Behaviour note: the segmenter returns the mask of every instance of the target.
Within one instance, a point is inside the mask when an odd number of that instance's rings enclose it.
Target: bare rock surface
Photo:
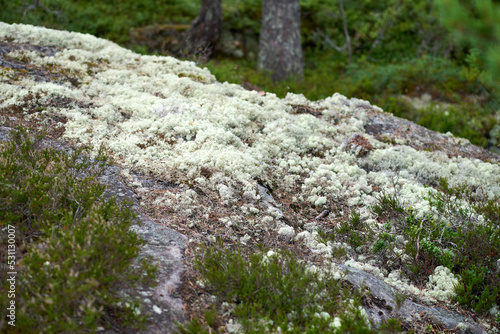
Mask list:
[[[404,144],[420,151],[443,151],[450,157],[463,156],[461,157],[478,159],[487,162],[500,162],[500,157],[499,155],[485,149],[471,144],[468,140],[445,135],[428,129],[412,122],[386,113],[376,113],[372,112],[368,114],[368,121],[365,126],[366,133],[372,135],[376,138],[382,141],[393,141],[396,139],[402,140]]]
[[[4,141],[8,140],[10,133],[12,130],[12,129],[8,127],[0,126],[0,141]]]
[[[483,328],[475,323],[473,319],[468,319],[454,311],[450,311],[438,306],[434,307],[426,306],[415,302],[408,299],[398,302],[396,295],[399,291],[373,275],[358,269],[343,265],[338,265],[346,274],[345,279],[358,288],[368,288],[371,293],[370,299],[377,302],[365,307],[365,311],[375,324],[379,325],[385,320],[396,317],[402,317],[407,321],[411,322],[415,321],[417,322],[423,319],[431,319],[435,323],[442,326],[448,330],[459,329],[467,333],[484,334],[488,333]]]
[[[176,328],[178,322],[184,322],[183,303],[176,292],[181,283],[181,278],[184,271],[184,266],[182,262],[187,240],[187,237],[172,229],[159,224],[143,214],[139,214],[137,225],[132,225],[131,230],[137,233],[146,243],[142,248],[135,262],[137,269],[142,260],[150,261],[159,268],[155,287],[142,287],[137,291],[123,292],[141,296],[147,309],[143,311],[148,314],[149,318],[143,333],[173,333]],[[139,209],[137,196],[131,187],[124,184],[119,176],[120,168],[116,166],[107,166],[100,181],[108,186],[105,192],[105,197],[115,196],[120,201],[126,200],[133,203],[133,208]],[[154,190],[155,182],[144,183],[150,186],[150,190]]]

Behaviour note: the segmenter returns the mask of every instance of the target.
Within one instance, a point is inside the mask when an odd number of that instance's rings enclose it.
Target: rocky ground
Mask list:
[[[108,167],[101,181],[109,185],[107,194],[131,200],[141,219],[133,229],[147,241],[139,257],[152,256],[159,269],[158,285],[122,293],[142,295],[150,319],[144,333],[169,333],[175,330],[177,321],[185,323],[208,305],[218,303],[200,282],[199,274],[192,267],[192,258],[199,255],[197,248],[222,240],[226,245],[241,244],[253,250],[258,243],[269,249],[287,249],[307,263],[329,271],[344,272],[342,280],[354,288],[368,288],[371,292],[362,305],[374,325],[393,317],[401,317],[404,329],[424,332],[429,324],[445,332],[498,333],[493,317],[478,315],[438,296],[438,289],[427,284],[436,266],[428,268],[427,281],[413,282],[401,276],[402,268],[384,266],[387,260],[371,253],[369,246],[354,249],[342,240],[320,241],[318,231],[330,233],[354,211],[377,233],[382,233],[385,220],[369,211],[383,191],[400,195],[403,205],[414,207],[420,217],[433,213],[424,198],[440,177],[448,177],[452,184],[466,183],[492,197],[500,195],[500,156],[471,144],[463,139],[437,133],[386,113],[365,101],[335,95],[323,101],[313,102],[293,93],[281,100],[270,94],[260,94],[234,85],[217,83],[208,71],[170,57],[139,56],[106,41],[83,35],[0,23],[0,110],[1,134],[17,126],[46,129],[53,144],[68,148],[80,145],[105,146],[115,162]],[[230,331],[234,320],[230,314],[221,317],[221,330]],[[334,251],[339,248],[345,249],[346,255],[338,258]],[[403,302],[397,301],[401,292],[408,296]],[[399,253],[399,262],[405,262],[404,254]],[[476,212],[474,219],[482,220]]]

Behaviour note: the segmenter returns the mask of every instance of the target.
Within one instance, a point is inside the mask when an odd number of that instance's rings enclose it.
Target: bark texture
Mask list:
[[[300,22],[300,9],[299,0],[263,0],[262,5],[262,24],[259,43],[258,65],[259,69],[266,71],[270,71],[274,82],[285,80],[291,77],[303,77],[303,55],[301,43]]]
[[[189,34],[189,38],[191,43],[191,53],[196,54],[200,54],[208,59],[213,53],[220,36],[222,28],[222,23],[223,17],[221,4],[221,0],[201,0],[201,7],[199,15],[195,19],[192,24],[192,27]]]

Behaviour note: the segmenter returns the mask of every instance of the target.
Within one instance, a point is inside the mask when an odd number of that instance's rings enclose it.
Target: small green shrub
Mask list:
[[[132,282],[141,278],[142,272],[134,273],[128,269],[131,260],[137,256],[140,243],[136,235],[128,232],[129,212],[115,213],[116,204],[113,200],[104,204],[91,207],[88,214],[71,228],[66,226],[73,225],[73,215],[69,214],[60,221],[64,227],[58,228],[54,226],[50,237],[41,242],[42,248],[35,246],[29,248],[28,254],[23,258],[22,265],[27,269],[20,277],[19,288],[20,292],[19,301],[21,306],[18,317],[19,328],[44,328],[47,333],[75,331],[83,325],[91,331],[95,331],[102,320],[103,312],[112,309],[115,317],[121,318],[122,324],[127,327],[144,318],[133,315],[135,308],[119,308],[114,305],[120,300],[115,296],[119,287],[124,288],[123,280]]]
[[[382,232],[378,237],[378,240],[374,243],[373,248],[373,253],[377,253],[382,252],[389,248],[391,243],[394,242],[395,238],[394,236],[386,232]]]
[[[273,328],[287,328],[290,314],[294,322],[304,329],[318,321],[311,316],[320,310],[314,302],[315,295],[324,291],[329,295],[335,296],[340,293],[340,285],[332,279],[326,284],[320,280],[317,274],[307,274],[305,266],[296,261],[290,254],[282,254],[266,259],[266,264],[262,254],[253,254],[247,261],[240,251],[215,251],[210,247],[205,254],[204,264],[198,263],[197,268],[223,300],[236,301],[239,305],[235,313],[244,323],[251,319],[268,318],[273,321]],[[323,308],[333,313],[340,306],[337,298],[332,298],[323,303]],[[245,324],[248,330],[253,327],[252,321]],[[317,288],[313,286],[316,282],[320,284]],[[296,312],[299,310],[305,310],[305,312]]]
[[[486,312],[492,307],[500,302],[500,273],[497,272],[496,262],[500,257],[500,229],[489,221],[485,225],[475,224],[471,224],[467,227],[458,231],[456,240],[458,250],[454,269],[461,277],[461,283],[456,288],[457,300],[460,304],[468,306],[478,312]]]
[[[214,331],[213,329],[204,327],[200,320],[197,318],[195,318],[192,320],[185,326],[180,325],[178,329],[177,328],[177,333],[184,334],[203,334],[218,333],[218,331]]]
[[[106,159],[101,150],[95,159],[90,159],[82,149],[68,154],[45,145],[40,134],[32,135],[25,130],[14,131],[10,141],[0,144],[0,222],[1,227],[14,226],[16,231],[16,247],[27,251],[18,258],[16,328],[0,322],[2,329],[19,331],[24,333],[39,332],[47,333],[94,332],[100,327],[136,328],[141,326],[145,318],[138,313],[140,303],[132,297],[127,302],[130,307],[119,307],[125,301],[118,297],[117,291],[133,287],[136,283],[152,283],[156,268],[144,261],[138,270],[129,266],[138,253],[141,243],[136,234],[128,231],[136,216],[127,203],[119,205],[114,198],[106,201],[101,198],[104,189],[95,178],[102,173]],[[2,284],[0,302],[5,305],[7,299],[6,287]],[[2,241],[1,249],[6,249],[6,241]]]
[[[455,287],[455,291],[456,295],[455,299],[459,304],[468,306],[478,312],[487,312],[491,307],[495,305],[500,291],[498,287],[493,287],[488,284],[488,277],[491,273],[487,267],[478,267],[473,264],[470,268],[461,270],[461,283]]]
[[[413,210],[409,208],[405,223],[403,232],[404,238],[409,241],[405,246],[405,253],[410,256],[412,260],[409,265],[415,268],[433,268],[439,264],[443,265],[449,262],[449,253],[446,247],[453,247],[453,241],[455,236],[452,230],[444,223],[437,222],[430,214],[423,219],[417,219],[414,214]],[[413,272],[419,277],[423,272]]]
[[[333,232],[327,235],[330,240],[346,242],[354,249],[367,244],[373,240],[373,232],[369,226],[363,221],[361,219],[359,212],[352,211],[349,220],[340,222]]]
[[[206,248],[200,256],[200,260],[195,261],[195,267],[205,280],[208,291],[218,297],[218,303],[226,302],[234,304],[234,310],[232,314],[243,327],[245,333],[261,333],[271,331],[282,331],[288,333],[373,333],[360,310],[360,296],[347,290],[329,274],[309,270],[305,263],[297,261],[292,254],[284,251],[272,254],[261,251],[247,255],[244,248],[226,249],[220,244]],[[180,333],[194,333],[194,329],[202,332],[200,319],[196,319],[186,326],[180,326]],[[336,315],[340,320],[340,327],[336,329],[330,325]],[[207,312],[204,319],[208,324],[215,323],[213,313],[207,317]]]
[[[399,319],[395,318],[389,318],[391,319],[387,319],[381,326],[380,331],[383,333],[398,333],[402,331],[401,327],[401,323]]]
[[[0,214],[0,222],[4,225],[14,221],[17,225],[17,237],[19,241],[29,238],[34,238],[42,234],[44,229],[64,218],[67,212],[73,212],[76,219],[80,218],[86,208],[90,207],[104,191],[105,187],[96,182],[95,178],[100,176],[103,167],[106,162],[106,158],[101,152],[94,161],[82,155],[84,149],[78,149],[70,154],[65,154],[48,147],[43,147],[41,134],[31,135],[24,131],[17,131],[12,134],[12,140],[2,144],[0,155],[0,195],[4,209]],[[87,170],[90,175],[79,180],[77,176]]]
[[[372,207],[370,209],[372,213],[378,216],[383,217],[389,220],[392,219],[400,219],[405,216],[405,209],[399,201],[397,194],[392,195],[386,193],[382,193],[377,199],[378,203]]]

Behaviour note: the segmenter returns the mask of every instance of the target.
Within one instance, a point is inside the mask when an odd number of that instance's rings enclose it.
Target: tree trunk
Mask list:
[[[294,77],[303,77],[303,55],[301,43],[300,20],[300,9],[299,0],[263,0],[262,5],[262,23],[259,43],[258,66],[260,70],[269,71],[272,73],[273,82],[285,80]]]
[[[195,55],[200,55],[205,58],[209,58],[212,54],[219,39],[222,28],[222,21],[223,17],[221,4],[221,0],[201,0],[201,8],[199,14],[193,22],[189,35],[190,48],[190,52]]]

